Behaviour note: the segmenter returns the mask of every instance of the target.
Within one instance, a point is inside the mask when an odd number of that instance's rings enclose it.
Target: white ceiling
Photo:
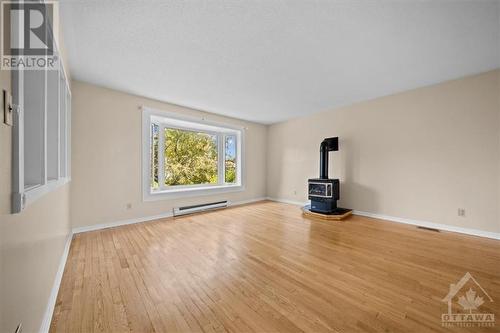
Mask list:
[[[272,123],[361,101],[500,67],[500,1],[279,1],[275,0],[259,1],[137,1],[110,0],[86,1],[62,0],[61,11],[64,34],[72,76],[76,79],[160,100],[233,117],[264,123]]]

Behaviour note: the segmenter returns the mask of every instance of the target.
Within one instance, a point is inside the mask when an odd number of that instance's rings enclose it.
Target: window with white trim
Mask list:
[[[12,161],[12,213],[18,213],[37,199],[70,181],[70,155],[71,94],[67,75],[61,60],[59,68],[47,69],[12,70],[13,121],[12,138],[13,144]],[[12,26],[11,37],[21,40],[24,30],[19,26]],[[54,36],[54,53],[61,58]],[[46,33],[53,35],[51,24],[46,24]]]
[[[193,195],[199,195],[204,193],[223,192],[242,189],[242,151],[243,129],[228,125],[213,123],[193,118],[188,118],[144,108],[143,113],[143,191],[145,200],[159,198],[170,195],[185,195],[189,193]]]

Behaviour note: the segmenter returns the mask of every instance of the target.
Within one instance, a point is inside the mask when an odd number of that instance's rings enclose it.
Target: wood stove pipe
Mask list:
[[[322,142],[320,146],[320,179],[328,179],[328,172],[329,156],[329,152],[332,151],[338,151],[338,137],[334,137],[330,138],[325,138]]]

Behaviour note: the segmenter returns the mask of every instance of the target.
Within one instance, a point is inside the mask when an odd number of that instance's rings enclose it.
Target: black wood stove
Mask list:
[[[310,210],[312,212],[330,215],[341,215],[350,210],[337,207],[337,202],[340,198],[340,184],[339,179],[328,179],[329,151],[338,151],[339,148],[338,137],[332,137],[323,140],[320,146],[320,177],[316,179],[308,179],[308,197],[311,201]]]

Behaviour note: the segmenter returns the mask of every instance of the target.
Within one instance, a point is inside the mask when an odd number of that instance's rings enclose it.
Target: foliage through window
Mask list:
[[[150,159],[151,167],[151,189],[157,189],[159,186],[158,171],[159,173],[158,166],[158,162],[159,140],[159,126],[156,124],[151,124],[151,149],[150,153],[151,161]]]
[[[164,155],[165,161],[165,186],[185,185],[208,184],[217,184],[218,176],[218,159],[217,136],[198,132],[169,128],[165,128],[164,134],[165,138],[165,151]]]
[[[221,188],[228,188],[241,186],[241,129],[227,128],[204,123],[164,117],[154,114],[149,114],[144,117],[148,135],[147,142],[147,160],[148,194],[162,193],[172,191]]]
[[[234,183],[236,180],[236,135],[226,135],[225,138],[225,183]]]

